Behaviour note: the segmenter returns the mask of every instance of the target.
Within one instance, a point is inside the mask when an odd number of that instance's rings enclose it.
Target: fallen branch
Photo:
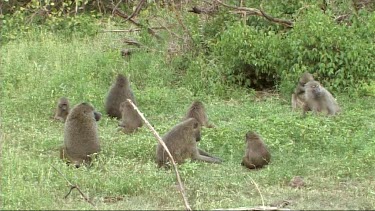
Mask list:
[[[295,24],[291,21],[277,18],[275,18],[265,13],[262,8],[261,6],[261,9],[250,8],[244,7],[238,7],[230,5],[224,3],[219,0],[214,0],[217,2],[221,5],[228,8],[239,11],[247,11],[245,12],[249,15],[254,15],[263,17],[268,20],[272,22],[280,24],[285,26],[289,28],[293,28],[293,24]]]
[[[131,32],[138,32],[142,30],[143,29],[137,28],[133,28],[135,29],[120,30],[122,29],[109,30],[105,30],[99,31],[103,33],[106,32],[126,32],[124,33]],[[151,27],[151,29],[156,30],[161,29],[165,29],[165,27]]]
[[[65,195],[64,199],[68,197],[72,191],[73,189],[77,189],[78,191],[85,200],[87,202],[93,206],[95,208],[96,208],[95,204],[92,203],[89,199],[81,190],[78,185],[74,185],[61,173],[58,169],[51,165],[51,167],[55,169],[67,182],[70,186],[70,188],[69,192]]]
[[[145,1],[146,0],[140,0],[140,1],[137,6],[135,10],[128,18],[129,19],[124,20],[126,21],[134,17],[139,13],[142,6]]]
[[[184,187],[181,180],[180,175],[179,175],[176,163],[174,160],[174,159],[164,142],[160,136],[155,130],[152,125],[148,122],[144,116],[139,110],[135,104],[129,99],[127,99],[134,109],[140,116],[151,131],[158,141],[163,147],[167,153],[173,165],[175,171],[179,186],[180,192],[182,196],[185,206],[187,210],[192,210],[187,200],[186,193],[185,195]]]
[[[117,8],[110,8],[113,10],[113,14],[118,15],[120,17],[121,17],[127,21],[129,21],[135,25],[142,28],[146,28],[148,32],[149,33],[154,36],[158,39],[162,39],[161,38],[159,35],[158,36],[154,30],[148,27],[143,25],[136,21],[131,18],[123,12],[121,11]]]

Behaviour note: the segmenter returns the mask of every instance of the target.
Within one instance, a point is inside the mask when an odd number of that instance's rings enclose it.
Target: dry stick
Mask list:
[[[134,109],[140,116],[148,127],[152,132],[157,139],[158,141],[163,147],[167,153],[173,165],[180,188],[180,192],[182,196],[185,206],[187,210],[192,210],[187,200],[187,199],[181,179],[179,174],[178,171],[176,163],[174,160],[174,159],[164,142],[160,136],[155,130],[152,125],[148,122],[144,116],[139,110],[135,104],[129,99],[126,100],[131,104]]]
[[[180,12],[178,12],[175,5],[174,0],[171,0],[172,5],[172,9],[174,12],[179,23],[183,29],[188,35],[190,39],[190,41],[194,41],[193,40],[192,36],[190,32],[187,28],[183,22],[181,18],[181,16]]]
[[[158,39],[160,40],[162,38],[158,35],[157,35],[155,31],[148,27],[143,25],[140,23],[131,18],[123,12],[120,10],[116,8],[111,8],[113,9],[113,13],[121,17],[126,20],[128,20],[135,25],[139,27],[146,28],[148,32],[149,33],[154,36]]]
[[[251,180],[253,184],[254,184],[260,195],[262,203],[262,206],[265,207],[264,200],[263,196],[257,184],[252,178],[250,175],[249,177]]]
[[[137,6],[135,10],[125,21],[126,21],[136,16],[140,11],[142,6],[145,1],[146,0],[140,0],[140,1]]]
[[[65,198],[70,194],[73,189],[77,189],[83,198],[90,204],[95,208],[97,209],[97,208],[88,198],[81,190],[77,185],[73,185],[58,169],[51,165],[51,167],[55,169],[67,182],[70,186],[71,187],[68,193],[64,198]]]
[[[225,7],[237,10],[249,12],[250,15],[255,15],[263,17],[268,20],[285,26],[289,28],[293,28],[293,22],[288,20],[278,19],[280,18],[275,18],[267,14],[262,10],[264,9],[259,9],[243,7],[238,7],[230,5],[224,3],[219,0],[214,0],[223,6],[225,6]]]

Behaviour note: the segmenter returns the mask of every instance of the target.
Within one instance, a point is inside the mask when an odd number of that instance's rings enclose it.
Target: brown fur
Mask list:
[[[213,124],[209,123],[205,108],[203,103],[199,101],[194,101],[189,108],[184,118],[182,119],[185,120],[191,118],[195,118],[201,125],[206,127],[211,128],[215,127]]]
[[[137,112],[128,101],[127,101],[120,103],[120,109],[122,113],[122,117],[121,122],[119,125],[124,133],[132,133],[136,131],[139,127],[142,127],[143,123],[143,122],[140,116]]]
[[[306,102],[303,108],[303,116],[305,116],[307,111],[312,111],[315,113],[323,112],[326,111],[328,115],[334,115],[341,111],[341,110],[336,101],[330,92],[325,89],[318,81],[309,81],[305,86],[305,98]]]
[[[193,118],[189,118],[173,127],[170,131],[163,136],[163,140],[176,162],[180,164],[184,162],[186,159],[190,158],[193,160],[197,160],[212,163],[221,163],[220,159],[210,155],[197,147],[197,141],[199,141],[201,137],[201,132],[200,134],[201,127],[197,120]],[[161,144],[159,143],[157,147],[156,154],[156,161],[159,167],[165,166],[166,162],[170,159]]]
[[[246,138],[245,140],[247,144],[245,154],[243,158],[241,165],[243,165],[250,169],[260,168],[269,163],[271,159],[271,155],[268,150],[267,147],[262,139],[257,133],[253,132],[249,132],[246,134]]]
[[[121,74],[118,74],[116,81],[112,86],[109,91],[105,102],[105,110],[109,117],[116,117],[117,119],[121,119],[122,115],[120,109],[120,104],[126,100],[130,98],[135,105],[136,103],[135,98],[128,79],[127,77]]]
[[[56,107],[54,119],[64,122],[65,122],[67,117],[69,113],[70,108],[69,107],[69,100],[65,97],[61,97],[58,102],[57,105],[57,109]]]
[[[92,106],[87,103],[82,103],[75,106],[71,111],[68,116],[65,124],[64,135],[64,145],[60,149],[60,158],[67,159],[71,162],[78,166],[84,162],[88,164],[91,162],[91,155],[100,151],[100,146],[98,133],[97,129],[97,125],[96,121],[100,119],[100,113],[96,112]]]
[[[299,80],[299,82],[292,95],[292,109],[295,110],[298,108],[303,108],[303,107],[305,103],[305,87],[304,87],[307,82],[315,80],[314,79],[311,73],[306,72],[302,74]]]

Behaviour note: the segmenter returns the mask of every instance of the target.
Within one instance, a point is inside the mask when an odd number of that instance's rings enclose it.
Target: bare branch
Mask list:
[[[262,7],[262,5],[260,11],[259,9],[243,7],[238,7],[230,5],[224,3],[219,0],[214,0],[217,2],[221,5],[234,10],[241,11],[246,11],[248,15],[254,15],[263,17],[272,22],[280,24],[285,26],[289,28],[293,28],[293,23],[292,21],[276,18],[273,17],[267,14],[263,11]]]
[[[70,188],[69,192],[68,193],[64,198],[65,198],[70,194],[73,189],[77,189],[81,195],[85,200],[87,202],[93,206],[93,207],[97,209],[97,208],[89,199],[81,190],[78,185],[74,185],[61,173],[58,169],[51,165],[51,167],[55,169],[66,181],[69,184]]]
[[[135,104],[129,99],[127,99],[134,109],[140,116],[151,131],[156,138],[157,140],[163,147],[167,153],[173,165],[175,171],[179,186],[180,192],[182,196],[185,206],[187,210],[192,210],[187,200],[184,187],[181,180],[177,167],[176,163],[174,159],[164,142],[160,136],[155,130],[153,127],[147,120],[144,116],[139,110]]]
[[[135,25],[142,28],[146,28],[150,34],[154,36],[158,39],[162,39],[161,38],[159,35],[158,36],[154,30],[148,27],[143,25],[136,21],[131,18],[130,17],[120,10],[116,8],[110,8],[112,9],[114,14],[119,16],[126,20],[128,20]]]
[[[139,14],[140,11],[142,6],[145,1],[146,0],[140,0],[140,1],[137,6],[134,12],[130,15],[126,21],[134,17]]]

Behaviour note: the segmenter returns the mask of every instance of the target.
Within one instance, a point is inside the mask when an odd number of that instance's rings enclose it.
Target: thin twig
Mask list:
[[[135,10],[128,18],[128,19],[124,21],[126,21],[134,17],[139,13],[142,6],[145,1],[146,0],[140,0],[140,1]]]
[[[70,186],[71,187],[68,193],[64,198],[65,198],[70,194],[73,189],[77,189],[81,195],[85,200],[86,201],[90,204],[95,208],[97,209],[97,208],[89,199],[81,190],[78,185],[74,185],[61,173],[58,169],[51,165],[51,167],[55,169],[66,181]]]
[[[264,199],[262,194],[257,184],[252,178],[252,177],[249,176],[249,177],[251,180],[253,184],[254,184],[260,195],[262,203],[262,206],[265,207]]]
[[[147,120],[134,103],[129,99],[127,99],[134,109],[140,116],[151,131],[158,141],[163,147],[167,153],[173,165],[176,175],[179,185],[180,192],[182,196],[185,206],[187,210],[192,210],[187,200],[184,187],[181,180],[180,175],[179,175],[176,163],[174,159],[164,142],[160,136],[155,130],[153,127]]]

